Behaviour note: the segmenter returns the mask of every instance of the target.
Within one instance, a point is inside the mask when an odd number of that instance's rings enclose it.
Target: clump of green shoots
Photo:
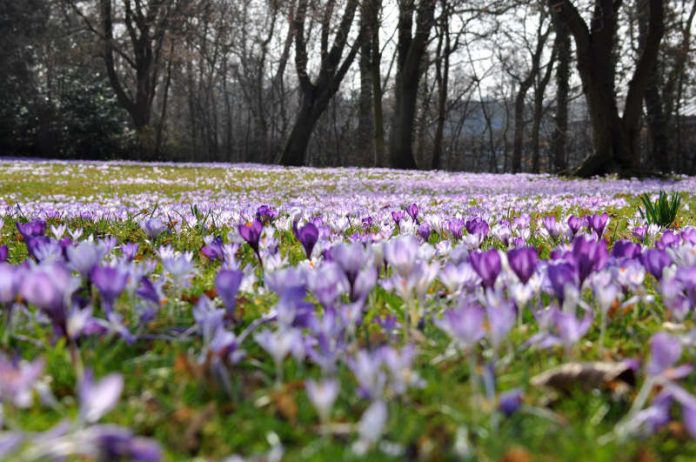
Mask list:
[[[653,201],[647,192],[640,196],[644,208],[638,208],[643,219],[650,225],[654,224],[664,228],[668,228],[674,225],[681,205],[681,196],[676,192],[668,196],[665,191],[660,191],[657,200]]]

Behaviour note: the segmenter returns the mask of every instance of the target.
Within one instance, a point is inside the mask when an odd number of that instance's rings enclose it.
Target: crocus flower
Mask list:
[[[579,232],[583,225],[583,220],[580,218],[572,215],[568,217],[567,223],[571,236],[572,237],[573,237]]]
[[[90,275],[92,282],[98,290],[102,298],[104,308],[107,313],[111,311],[116,300],[126,288],[128,281],[129,273],[118,267],[100,266],[93,269]]]
[[[417,257],[420,244],[413,236],[408,235],[395,238],[391,240],[385,245],[384,254],[386,260],[400,276],[407,277],[411,272],[416,262]]]
[[[267,205],[262,205],[258,207],[256,214],[256,219],[261,222],[265,224],[269,223],[278,216],[278,212],[273,208]]]
[[[209,243],[201,248],[201,252],[208,260],[213,261],[222,260],[224,259],[223,242],[221,237],[216,237],[211,239]]]
[[[507,418],[514,414],[518,410],[522,403],[523,398],[523,394],[522,390],[518,389],[513,389],[500,395],[498,401],[498,410],[503,413]]]
[[[319,236],[319,229],[312,223],[310,222],[301,227],[297,227],[295,222],[293,225],[293,229],[296,237],[300,242],[304,249],[307,259],[311,259],[311,255],[314,248],[318,240]]]
[[[363,414],[358,425],[359,441],[354,445],[353,449],[358,455],[362,455],[371,447],[379,441],[381,437],[388,418],[388,414],[387,407],[384,401],[380,400],[373,402]]]
[[[340,383],[334,379],[326,379],[321,381],[307,380],[305,386],[309,400],[317,411],[322,422],[327,422],[329,419],[330,412],[337,397],[340,390]]]
[[[592,215],[587,218],[587,223],[589,228],[597,234],[598,238],[601,238],[603,234],[609,219],[608,213],[604,213],[601,215]]]
[[[122,376],[118,374],[112,374],[105,377],[99,381],[95,381],[91,371],[87,370],[78,385],[78,394],[80,405],[80,416],[85,422],[94,423],[115,407],[120,397],[123,387],[124,382]]]
[[[568,286],[573,287],[578,287],[577,274],[575,268],[572,264],[565,262],[554,264],[549,264],[547,267],[547,275],[552,288],[556,296],[562,303],[565,299],[566,289]]]
[[[536,250],[532,247],[526,247],[513,249],[508,252],[508,260],[510,267],[522,283],[526,284],[534,273],[535,270],[538,263],[538,256]]]
[[[17,295],[19,282],[17,275],[17,271],[15,267],[4,262],[0,262],[0,304],[8,304],[14,301]]]
[[[69,268],[80,273],[80,275],[84,278],[88,277],[93,269],[98,265],[101,260],[103,255],[102,251],[97,245],[92,242],[85,241],[75,246],[68,247],[66,250]]]
[[[232,313],[236,305],[236,297],[242,282],[244,275],[242,271],[236,270],[231,270],[222,269],[218,273],[215,279],[215,286],[218,294],[223,301],[229,315]]]
[[[443,315],[442,319],[435,321],[436,325],[443,330],[456,342],[463,348],[467,350],[475,346],[485,333],[483,326],[485,315],[485,311],[481,306],[473,304],[469,304],[453,309],[447,310]]]
[[[254,220],[253,222],[249,222],[238,225],[238,230],[243,239],[248,243],[255,253],[261,263],[261,258],[259,252],[259,243],[262,231],[263,231],[263,223],[258,220]]]
[[[669,266],[672,262],[670,257],[665,250],[653,249],[648,249],[641,255],[641,261],[646,270],[659,280],[662,278],[663,271],[665,267]]]
[[[470,256],[470,261],[473,268],[481,278],[484,286],[485,287],[490,289],[494,287],[497,278],[501,271],[501,261],[499,253],[495,248],[484,252],[473,252]]]
[[[5,355],[0,354],[0,401],[12,404],[20,408],[26,408],[31,405],[33,388],[43,372],[44,364],[43,359],[39,358],[32,362],[18,361],[8,359]]]
[[[0,247],[0,263],[6,262],[8,260],[9,250],[7,245],[3,245],[1,246]]]
[[[652,376],[657,376],[661,374],[666,370],[670,368],[677,362],[681,355],[682,351],[680,340],[664,332],[660,332],[652,336],[650,340],[650,358],[647,367],[647,372]]]
[[[400,226],[401,221],[404,217],[404,212],[400,210],[396,210],[391,212],[391,215],[393,220],[397,226],[397,227]]]
[[[27,301],[45,312],[50,319],[57,334],[66,336],[66,310],[69,296],[74,288],[71,274],[66,267],[58,263],[52,263],[38,266],[23,274],[19,289],[20,295]]]
[[[612,257],[616,258],[631,259],[640,257],[641,253],[641,247],[637,244],[627,240],[619,240],[614,243],[614,246],[611,252]]]
[[[464,224],[469,234],[478,236],[481,241],[489,234],[490,228],[486,221],[478,217],[468,221]]]
[[[426,242],[428,241],[431,233],[431,229],[429,225],[427,223],[423,223],[418,226],[417,230],[417,234]]]
[[[419,211],[417,204],[413,203],[406,208],[406,211],[411,218],[416,224],[420,224],[418,217]]]
[[[159,235],[167,229],[167,227],[163,221],[160,218],[156,217],[146,220],[141,223],[141,227],[145,233],[151,240],[155,240]]]
[[[608,254],[606,242],[602,240],[596,241],[582,237],[578,237],[573,241],[572,255],[572,259],[578,271],[579,282],[580,286],[591,273],[601,270],[604,266],[608,258]]]
[[[121,245],[121,250],[123,254],[127,261],[133,261],[138,253],[139,244],[135,243],[125,243]]]
[[[21,223],[17,222],[16,226],[25,241],[29,240],[30,238],[42,236],[45,234],[46,228],[46,221],[36,219],[26,223]]]

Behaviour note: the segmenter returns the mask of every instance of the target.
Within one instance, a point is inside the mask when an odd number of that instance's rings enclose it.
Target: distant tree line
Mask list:
[[[612,172],[627,176],[661,172],[696,173],[696,70],[694,44],[696,2],[691,0],[13,0],[0,1],[0,156],[276,163],[286,165],[391,167],[506,172],[554,172],[588,176]]]

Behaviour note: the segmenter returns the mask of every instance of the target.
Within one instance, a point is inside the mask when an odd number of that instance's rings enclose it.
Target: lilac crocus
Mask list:
[[[139,247],[139,244],[135,243],[125,243],[121,245],[121,250],[123,255],[127,261],[133,261],[137,255]]]
[[[10,403],[20,408],[26,408],[30,406],[32,401],[32,392],[44,369],[44,360],[40,358],[32,362],[28,362],[8,359],[5,355],[0,354],[0,402]]]
[[[71,272],[60,263],[51,263],[38,266],[23,274],[19,289],[20,295],[27,301],[45,312],[50,319],[57,334],[66,336],[66,310],[69,296],[74,288]]]
[[[652,336],[650,340],[650,358],[647,367],[647,372],[652,376],[657,376],[673,366],[679,359],[682,353],[682,345],[678,339],[664,332],[660,332]]]
[[[442,319],[435,321],[436,325],[445,332],[457,343],[464,349],[468,350],[475,346],[483,337],[485,332],[483,328],[485,317],[485,311],[480,305],[472,304],[468,304],[463,306],[445,311]]]
[[[167,229],[166,225],[160,218],[156,217],[155,218],[151,218],[141,223],[141,227],[150,240],[154,240]]]
[[[97,421],[116,406],[122,392],[124,383],[123,377],[118,374],[111,374],[98,381],[94,380],[92,372],[87,370],[78,385],[78,394],[80,405],[80,416],[85,422],[92,423]]]
[[[278,211],[270,206],[264,204],[264,205],[259,206],[256,212],[256,218],[264,224],[268,224],[278,216]]]
[[[328,422],[331,410],[340,390],[340,383],[334,379],[326,379],[321,381],[307,380],[305,386],[309,400],[317,411],[322,422]]]
[[[218,273],[215,279],[215,287],[227,310],[227,314],[231,314],[235,308],[236,304],[236,297],[242,282],[244,276],[243,271],[222,269]]]
[[[9,253],[9,249],[7,245],[4,245],[0,246],[0,263],[6,262],[8,259]]]
[[[304,248],[307,259],[311,259],[312,252],[319,238],[319,230],[311,221],[298,228],[296,223],[293,224],[293,228],[295,236],[302,246]]]
[[[663,270],[672,263],[670,256],[665,250],[655,249],[648,249],[641,255],[641,261],[646,270],[659,280],[662,278]]]
[[[403,219],[405,215],[403,211],[401,210],[396,210],[391,212],[391,215],[393,220],[397,226],[398,228],[400,225],[400,223]]]
[[[593,318],[591,313],[586,313],[583,318],[578,318],[575,313],[558,310],[555,315],[555,326],[561,340],[567,349],[571,348],[574,345],[587,333],[592,324]]]
[[[17,271],[15,267],[4,262],[0,262],[0,304],[8,304],[14,301],[16,298],[18,290],[19,280],[17,276]]]
[[[92,242],[85,241],[75,246],[71,246],[66,249],[66,253],[68,260],[68,266],[73,270],[78,272],[84,278],[88,277],[91,271],[98,265],[102,258],[103,254],[102,250],[97,245]]]
[[[409,235],[395,238],[391,240],[385,245],[384,254],[386,260],[400,276],[407,277],[411,272],[416,262],[418,251],[420,245],[416,238]]]
[[[478,217],[474,218],[474,219],[466,221],[465,226],[469,234],[478,236],[482,241],[489,234],[490,228],[486,221]]]
[[[126,288],[129,277],[129,273],[121,268],[108,266],[98,266],[91,271],[90,275],[91,281],[98,290],[102,298],[104,308],[107,313],[111,311],[116,300],[123,292]]]
[[[526,284],[533,275],[538,264],[538,255],[536,250],[532,247],[524,247],[510,250],[507,255],[510,267],[522,283]]]
[[[497,249],[492,249],[484,252],[473,252],[470,256],[470,261],[473,268],[481,278],[485,288],[493,288],[498,277],[501,271],[501,259]]]

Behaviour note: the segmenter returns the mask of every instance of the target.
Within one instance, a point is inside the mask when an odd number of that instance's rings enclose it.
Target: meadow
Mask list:
[[[10,461],[73,460],[119,461],[471,460],[476,461],[688,461],[696,459],[696,327],[696,177],[677,177],[659,180],[563,179],[549,175],[509,175],[357,169],[291,169],[250,165],[36,162],[0,161],[0,459]]]

